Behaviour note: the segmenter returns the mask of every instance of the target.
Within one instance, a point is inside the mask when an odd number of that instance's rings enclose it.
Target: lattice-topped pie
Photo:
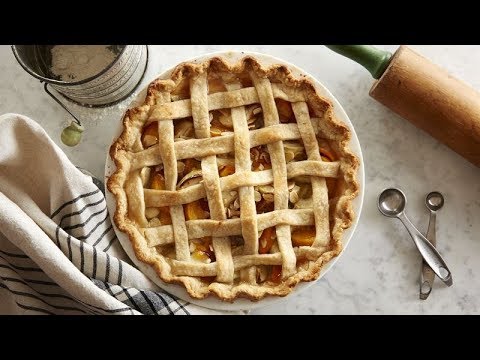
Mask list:
[[[304,78],[296,79],[284,65],[274,65],[264,69],[254,57],[246,57],[232,65],[219,56],[200,63],[183,63],[176,67],[169,79],[158,79],[151,83],[143,105],[128,110],[124,117],[124,130],[109,151],[118,168],[108,181],[108,188],[115,196],[117,204],[114,219],[119,229],[128,234],[138,259],[152,266],[163,281],[182,283],[192,297],[203,298],[213,293],[222,299],[230,301],[240,296],[258,300],[266,295],[287,295],[298,282],[316,280],[323,265],[342,250],[342,232],[350,226],[354,215],[350,205],[358,190],[356,175],[359,160],[348,149],[350,130],[333,117],[332,105],[317,94],[312,83]]]

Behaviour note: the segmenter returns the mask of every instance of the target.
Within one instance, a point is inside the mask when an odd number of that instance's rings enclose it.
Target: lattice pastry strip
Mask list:
[[[215,93],[207,96],[208,110],[214,110],[230,108],[260,103],[256,87],[249,87],[232,91]],[[193,107],[192,109],[191,98],[184,100],[179,100],[174,102],[161,104],[154,107],[150,119],[156,121],[184,118],[192,116]],[[301,93],[294,91],[285,86],[278,84],[272,84],[273,97],[280,98],[290,101],[304,101],[305,99]]]
[[[181,160],[196,157],[203,157],[211,155],[219,155],[229,153],[234,150],[234,135],[225,133],[221,137],[198,139],[192,139],[186,142],[183,141],[174,143],[174,147],[177,160]],[[297,124],[278,124],[269,127],[250,131],[249,135],[251,147],[273,143],[278,141],[295,140],[301,139]],[[162,161],[155,147],[151,147],[145,150],[128,154],[128,158],[131,163],[131,170],[135,170],[146,166],[159,165]],[[317,124],[320,119],[310,119]]]
[[[273,182],[273,186],[275,190],[274,199],[275,210],[288,209],[288,192],[286,162],[282,142],[278,141],[267,145],[268,150],[272,164]],[[266,78],[261,78],[252,72],[251,76],[258,93],[258,96],[263,110],[265,127],[276,125],[279,123],[279,117],[275,103],[270,81]],[[286,278],[295,272],[296,259],[291,242],[291,233],[289,225],[282,224],[276,226],[277,241],[283,258],[282,269],[282,277]]]
[[[210,122],[208,108],[208,99],[207,72],[191,79],[190,87],[192,112],[195,134],[197,138],[206,138],[210,137]],[[201,163],[203,179],[210,210],[211,218],[215,220],[224,220],[226,218],[219,178],[216,155],[210,155],[202,159]],[[215,253],[217,270],[217,281],[229,283],[233,281],[234,272],[233,261],[231,253],[230,240],[226,237],[213,237],[212,240]]]
[[[177,171],[177,164],[174,147],[174,127],[173,120],[158,121],[158,132],[161,140],[156,148],[160,155],[164,167],[165,187],[167,191],[175,191],[178,178]],[[178,260],[189,261],[190,257],[188,234],[186,228],[182,204],[173,204],[170,208],[170,213],[175,241],[175,247],[176,257]],[[165,103],[170,101],[170,94],[166,93],[160,93],[157,97],[157,103]]]
[[[175,142],[174,147],[177,160],[181,160],[195,157],[200,158],[211,155],[219,155],[229,153],[234,150],[234,134],[224,134],[220,137],[197,139],[191,139],[187,141]],[[249,133],[251,147],[254,147],[283,140],[296,140],[301,138],[296,124],[279,124],[270,127],[254,130]],[[147,166],[157,165],[162,161],[154,146],[143,151],[128,154],[131,165],[131,169],[134,170]]]
[[[315,218],[316,231],[315,240],[312,246],[326,246],[330,240],[329,217],[329,209],[328,196],[325,178],[312,176],[311,178],[313,197],[313,203]],[[303,102],[292,103],[292,108],[295,115],[299,130],[302,137],[304,146],[309,160],[314,161],[322,161],[318,144],[314,130],[310,120],[307,104]]]
[[[189,238],[199,238],[216,235],[217,237],[243,235],[244,228],[240,218],[221,221],[208,219],[187,221],[186,226]],[[309,209],[286,209],[260,214],[257,215],[257,227],[258,231],[262,231],[268,228],[278,225],[279,223],[297,226],[306,226],[315,224],[314,219],[313,210]],[[143,229],[149,247],[154,247],[160,245],[165,245],[174,243],[173,227],[170,224],[158,227],[146,228]]]
[[[281,252],[270,254],[257,254],[236,256],[233,261],[235,272],[252,266],[269,265],[282,265],[284,261]],[[215,263],[206,264],[182,261],[172,260],[173,266],[177,275],[200,276],[205,276],[209,277],[216,276],[218,268]],[[298,247],[293,250],[294,256],[309,260],[314,260],[327,251],[328,247],[321,247],[317,248],[309,247]]]
[[[239,197],[241,206],[240,210],[241,226],[242,234],[244,241],[244,254],[258,254],[258,231],[256,213],[256,209],[254,197],[254,187],[246,185],[238,188]],[[231,109],[231,114],[234,132],[235,164],[236,171],[241,172],[250,172],[252,167],[250,156],[250,138],[245,109],[242,105],[241,107],[235,107]],[[241,273],[241,279],[250,283],[255,283],[256,279],[256,269],[253,267],[244,269]],[[240,87],[240,83],[235,83],[227,86],[227,90],[234,90]]]
[[[206,192],[203,184],[196,184],[184,189],[176,191],[144,189],[145,203],[147,207],[169,206],[183,204],[206,197]],[[319,161],[307,161],[287,164],[287,179],[309,175],[319,177],[336,178],[338,174],[340,162],[331,162],[327,163]],[[243,186],[254,186],[265,185],[273,183],[273,170],[264,170],[255,172],[245,171],[239,171],[234,174],[220,178],[220,186],[222,190],[227,191],[233,190]]]

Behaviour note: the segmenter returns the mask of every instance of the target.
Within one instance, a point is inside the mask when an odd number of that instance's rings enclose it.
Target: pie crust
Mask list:
[[[359,190],[356,174],[360,160],[349,150],[350,129],[334,117],[331,103],[319,95],[310,81],[303,77],[295,78],[285,65],[272,65],[264,68],[255,57],[247,56],[233,64],[220,57],[214,57],[202,62],[189,62],[178,65],[168,79],[157,79],[149,85],[144,103],[127,111],[123,118],[124,130],[111,146],[110,155],[116,165],[116,170],[108,179],[107,188],[116,198],[115,223],[120,230],[128,235],[137,258],[153,267],[162,281],[183,284],[191,297],[201,299],[212,293],[227,302],[242,296],[256,301],[268,295],[285,296],[301,281],[311,281],[317,279],[323,266],[342,251],[342,233],[351,225],[354,217],[352,202]]]

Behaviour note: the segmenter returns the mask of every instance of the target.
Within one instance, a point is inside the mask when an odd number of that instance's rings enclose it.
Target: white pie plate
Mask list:
[[[230,61],[235,62],[247,55],[253,55],[265,66],[272,64],[284,64],[290,69],[295,77],[305,76],[314,84],[319,94],[328,99],[333,103],[335,116],[349,127],[352,133],[350,144],[351,151],[358,156],[360,163],[357,179],[360,186],[360,193],[353,202],[353,209],[355,213],[355,218],[350,228],[345,231],[342,239],[343,249],[341,253],[324,266],[317,281],[325,275],[334,265],[345,250],[354,232],[359,220],[362,208],[365,184],[363,158],[361,148],[354,128],[348,116],[340,104],[324,85],[303,70],[292,64],[269,55],[252,52],[244,52],[230,51],[211,53],[197,57],[189,61],[200,62],[214,56],[221,56]],[[257,302],[253,302],[247,299],[237,299],[232,303],[222,301],[213,295],[201,300],[191,298],[182,285],[164,283],[158,276],[152,267],[138,260],[135,255],[128,236],[119,230],[115,225],[113,219],[116,203],[113,195],[107,189],[106,194],[107,205],[114,228],[120,242],[128,255],[133,262],[141,271],[161,288],[183,300],[212,309],[229,311],[248,310],[272,304],[283,299],[290,299],[295,295],[313,285],[316,281],[299,283],[287,297],[267,297]],[[105,171],[105,182],[116,169],[115,165],[107,152]],[[136,97],[129,106],[130,108],[142,103],[145,97],[148,84]],[[112,141],[122,133],[123,126],[120,118]],[[173,69],[173,67],[156,77],[168,78]]]

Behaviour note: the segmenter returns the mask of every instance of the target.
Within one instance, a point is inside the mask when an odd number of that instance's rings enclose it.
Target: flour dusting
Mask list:
[[[51,49],[52,61],[51,71],[53,75],[59,77],[61,81],[74,82],[84,80],[99,73],[114,61],[117,55],[110,49],[108,45],[56,45]]]

